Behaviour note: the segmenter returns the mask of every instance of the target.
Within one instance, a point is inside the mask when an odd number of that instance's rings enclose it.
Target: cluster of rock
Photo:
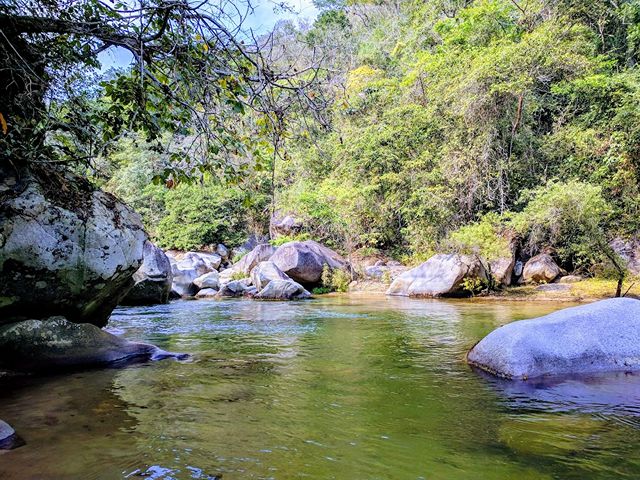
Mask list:
[[[311,298],[308,288],[319,284],[325,266],[333,270],[348,268],[348,262],[332,250],[311,240],[302,242],[295,241],[286,243],[277,248],[267,243],[259,244],[241,258],[236,264],[229,265],[229,250],[220,244],[215,252],[192,252],[180,253],[168,252],[172,278],[171,295],[175,297],[215,298],[226,297],[249,297],[257,299],[270,299],[293,300]]]
[[[396,276],[387,291],[388,295],[412,296],[419,297],[459,296],[468,294],[471,286],[492,283],[498,286],[506,287],[514,284],[545,284],[561,280],[566,273],[556,263],[548,253],[543,253],[531,258],[524,264],[515,258],[515,253],[511,256],[487,262],[478,255],[446,254],[438,254],[416,267],[406,271]],[[566,284],[581,280],[578,276],[568,276]]]

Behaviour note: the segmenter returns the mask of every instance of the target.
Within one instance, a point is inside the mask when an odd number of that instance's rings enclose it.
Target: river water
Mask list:
[[[464,352],[491,330],[510,321],[542,315],[567,305],[549,303],[437,301],[358,296],[330,296],[305,302],[180,301],[164,306],[117,309],[108,328],[124,337],[152,342],[167,350],[192,353],[190,361],[162,361],[131,366],[17,380],[0,384],[0,417],[12,424],[28,444],[16,450],[0,453],[0,479],[350,479],[482,479],[640,479],[640,377],[620,374],[561,380],[544,384],[499,381],[471,370],[464,362]]]

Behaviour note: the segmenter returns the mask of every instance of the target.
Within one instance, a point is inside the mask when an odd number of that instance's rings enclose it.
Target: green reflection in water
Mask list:
[[[0,479],[216,478],[231,479],[574,479],[635,478],[640,477],[640,429],[634,401],[640,399],[626,377],[617,380],[630,402],[613,411],[597,402],[578,404],[558,386],[543,390],[545,397],[501,390],[500,385],[470,370],[463,362],[464,352],[489,331],[510,321],[541,315],[567,305],[507,303],[428,301],[355,297],[330,297],[305,303],[230,301],[177,302],[164,307],[120,309],[115,313],[109,326],[125,336],[154,342],[164,348],[194,354],[189,362],[164,361],[116,370],[104,370],[24,380],[1,386],[0,417],[12,423],[28,442],[26,447],[0,454]]]

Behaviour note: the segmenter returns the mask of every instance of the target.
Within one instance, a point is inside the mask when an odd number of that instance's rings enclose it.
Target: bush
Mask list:
[[[610,207],[603,197],[601,187],[573,180],[568,182],[550,182],[543,186],[534,190],[524,192],[522,199],[528,202],[522,211],[514,215],[510,225],[526,239],[525,248],[528,253],[535,254],[547,247],[555,249],[561,261],[572,268],[594,264],[600,255],[600,250],[605,243],[603,231],[611,211]]]
[[[447,241],[449,248],[457,252],[465,254],[477,254],[489,261],[503,257],[507,257],[511,255],[509,241],[505,233],[505,219],[497,214],[491,213],[485,215],[477,222],[462,227],[450,234]]]
[[[166,214],[159,223],[156,240],[161,247],[185,250],[198,248],[204,245],[221,243],[232,247],[241,243],[247,236],[247,199],[244,193],[239,190],[226,188],[216,185],[181,185],[165,193],[165,206]]]

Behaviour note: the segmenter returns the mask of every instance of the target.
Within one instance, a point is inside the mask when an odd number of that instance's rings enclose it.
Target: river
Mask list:
[[[640,378],[621,374],[560,380],[543,384],[499,381],[470,369],[464,362],[464,353],[492,329],[511,321],[542,315],[568,305],[545,303],[416,300],[352,295],[329,296],[305,302],[207,301],[179,301],[163,306],[116,309],[108,329],[127,338],[149,341],[167,350],[191,353],[189,361],[159,361],[131,366],[5,381],[0,384],[0,417],[12,424],[27,442],[26,446],[0,454],[0,479],[129,479],[397,479],[452,480],[601,479],[640,478]]]

